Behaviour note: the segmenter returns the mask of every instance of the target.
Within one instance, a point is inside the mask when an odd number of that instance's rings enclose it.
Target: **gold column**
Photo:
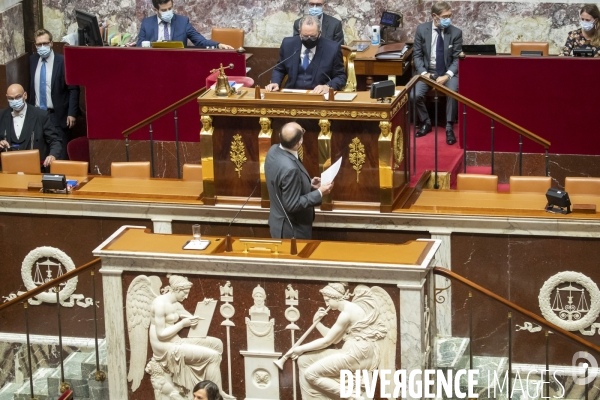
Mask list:
[[[343,87],[343,92],[355,92],[357,89],[357,81],[355,69],[354,61],[356,57],[356,51],[352,51],[348,56],[346,72],[347,72],[347,82],[344,88]]]
[[[258,135],[258,147],[259,151],[260,173],[261,199],[261,208],[270,208],[269,194],[265,176],[264,167],[267,153],[272,144],[271,140],[272,136],[271,119],[266,117],[260,117],[259,122],[261,129]]]
[[[202,128],[200,132],[201,157],[202,163],[203,191],[203,201],[205,205],[216,205],[216,194],[214,178],[213,138],[214,127],[212,125],[212,116],[204,115],[200,118],[201,120]]]
[[[381,121],[379,125],[380,129],[380,135],[378,139],[379,172],[380,190],[380,208],[381,212],[391,212],[393,204],[393,164],[394,158],[392,143],[392,133],[391,135],[392,125],[390,121]]]
[[[321,173],[331,166],[331,140],[332,134],[330,129],[331,125],[330,121],[326,119],[319,120],[320,132],[318,136],[318,144],[319,172]],[[332,211],[332,195],[329,193],[322,196],[321,210]]]

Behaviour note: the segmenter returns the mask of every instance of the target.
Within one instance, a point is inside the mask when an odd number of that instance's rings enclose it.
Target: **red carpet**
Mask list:
[[[438,127],[438,171],[443,172],[451,172],[451,187],[455,189],[456,183],[456,175],[463,172],[463,149],[459,147],[458,142],[453,145],[447,145],[446,140],[445,127]],[[410,185],[414,186],[425,170],[429,170],[434,171],[435,163],[434,152],[435,140],[435,126],[434,130],[423,137],[416,138],[416,158],[417,156],[416,176],[412,170],[413,166],[413,160],[411,160],[411,180]],[[413,126],[411,125],[410,139],[411,153],[414,154],[413,143]],[[456,124],[453,128],[456,136],[458,133]]]

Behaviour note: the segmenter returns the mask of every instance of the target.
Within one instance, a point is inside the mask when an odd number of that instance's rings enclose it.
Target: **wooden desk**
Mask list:
[[[381,75],[394,76],[407,76],[410,78],[411,73],[412,47],[407,51],[401,59],[394,60],[386,59],[382,60],[375,57],[376,53],[380,46],[376,45],[370,45],[364,52],[356,52],[356,56],[354,61],[355,71],[357,76],[366,76],[366,84],[368,89],[374,80],[374,76]],[[369,41],[352,41],[349,46],[355,46],[359,43],[369,43]]]
[[[36,183],[41,184],[43,174],[22,174],[4,173],[0,173],[0,191],[8,192],[17,191],[27,191],[29,183]],[[67,179],[72,180],[76,180],[81,183],[86,181],[89,178],[87,177],[68,176]]]
[[[202,182],[160,178],[152,179],[119,178],[103,177],[96,177],[79,189],[73,192],[78,195],[92,195],[115,196],[115,194],[128,197],[150,197],[164,199],[183,199],[196,200],[201,198],[203,190]]]

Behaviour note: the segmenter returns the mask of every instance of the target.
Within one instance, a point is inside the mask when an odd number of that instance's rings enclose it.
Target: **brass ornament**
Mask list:
[[[236,134],[233,138],[230,151],[230,158],[236,167],[235,170],[238,174],[238,178],[241,178],[241,174],[243,165],[247,160],[245,152],[245,146],[241,139],[242,139],[240,134]]]
[[[387,118],[387,112],[381,112],[381,118]]]
[[[351,116],[352,118],[356,118],[358,114],[357,111],[351,111]]]
[[[388,121],[381,121],[379,124],[381,136],[385,138],[388,138],[391,133],[392,124]]]
[[[346,111],[318,109],[311,109],[259,108],[233,107],[228,107],[204,106],[202,109],[203,113],[216,114],[236,115],[263,116],[292,116],[326,118],[334,118],[345,119],[350,118],[374,119],[376,120],[387,119],[389,113],[376,111]]]
[[[359,183],[359,176],[366,157],[365,155],[364,146],[358,137],[355,137],[349,145],[350,150],[349,153],[349,158],[350,162],[353,166],[353,169],[357,172],[356,182]]]
[[[295,109],[292,109],[290,113],[292,117],[293,116],[296,116],[297,112]]]
[[[403,132],[400,126],[397,127],[394,133],[394,159],[397,166],[399,166],[404,158],[404,143]]]
[[[302,144],[299,148],[297,154],[298,152],[298,157],[301,162],[303,162],[304,154],[304,149]]]
[[[202,113],[204,113],[208,112],[208,108],[207,106],[203,106],[201,110],[202,110]]]
[[[231,111],[232,113],[232,114],[236,115],[237,113],[237,107],[233,107]]]
[[[267,138],[271,138],[272,134],[272,129],[271,124],[272,122],[270,118],[266,117],[261,117],[259,120],[259,124],[261,127],[261,129],[259,133],[259,138],[263,137]]]
[[[213,118],[208,115],[204,115],[200,117],[201,121],[202,127],[200,134],[208,134],[212,135],[214,130],[214,128],[212,125]]]
[[[267,114],[267,110],[265,108],[261,108],[260,113],[261,115],[265,115]]]

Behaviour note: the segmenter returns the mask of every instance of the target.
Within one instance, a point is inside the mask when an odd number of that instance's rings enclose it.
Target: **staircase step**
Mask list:
[[[437,368],[444,370],[451,369],[463,369],[468,366],[469,338],[449,337],[436,337],[436,358],[435,362]]]
[[[35,398],[39,400],[49,400],[48,391],[48,384],[47,380],[50,375],[54,372],[54,368],[40,368],[33,374],[34,392]],[[14,394],[13,400],[30,400],[31,398],[30,385],[29,378],[26,378],[21,386]]]
[[[81,363],[81,369],[82,377],[90,379],[94,379],[96,370],[96,359],[95,350]],[[99,356],[100,370],[107,372],[107,360],[106,341],[101,339],[98,344],[99,352],[100,358]]]
[[[73,352],[63,361],[64,369],[64,374],[65,382],[69,383],[72,390],[77,398],[85,397],[89,397],[89,392],[87,378],[82,377],[82,363],[93,353],[87,352]],[[59,365],[47,380],[48,386],[48,393],[52,395],[58,395],[61,381],[61,370]]]
[[[23,384],[15,383],[8,383],[1,389],[0,390],[0,400],[13,400],[14,394],[22,385]]]

